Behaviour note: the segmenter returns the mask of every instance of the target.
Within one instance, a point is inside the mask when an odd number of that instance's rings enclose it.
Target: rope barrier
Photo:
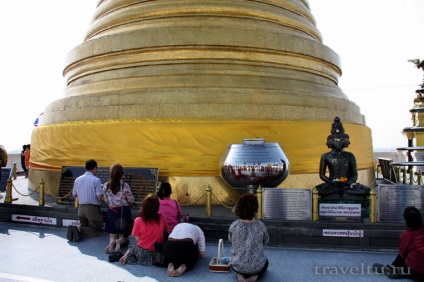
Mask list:
[[[197,203],[206,196],[206,193],[203,193],[198,199],[193,202],[189,204],[180,204],[180,206],[192,206]]]
[[[37,186],[37,187],[32,193],[28,194],[23,194],[17,190],[15,186],[14,186],[12,182],[12,186],[14,189],[19,195],[27,197],[27,196],[31,196],[38,190],[40,186]]]
[[[232,206],[228,206],[223,203],[212,193],[212,196],[216,202],[217,202],[221,205],[231,210],[236,206],[230,207]]]

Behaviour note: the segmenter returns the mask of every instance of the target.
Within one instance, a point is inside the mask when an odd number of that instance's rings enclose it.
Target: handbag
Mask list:
[[[176,200],[174,200],[177,208],[178,213],[178,217],[179,223],[187,222],[188,224],[189,220],[189,215],[188,213],[184,214],[180,213],[180,207],[179,209],[178,204]]]
[[[154,265],[160,267],[167,266],[167,264],[165,260],[164,251],[164,246],[167,240],[168,240],[169,232],[165,229],[164,228],[163,233],[164,242],[159,243],[159,242],[154,243]]]
[[[218,255],[217,257],[213,257],[210,263],[209,264],[209,268],[210,272],[229,272],[230,270],[231,261],[229,257],[225,257],[224,250],[224,246],[223,239],[219,239],[218,246]]]

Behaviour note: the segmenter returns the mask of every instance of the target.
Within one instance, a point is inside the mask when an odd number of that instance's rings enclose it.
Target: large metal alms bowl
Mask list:
[[[244,139],[242,144],[230,144],[221,158],[219,165],[220,175],[228,184],[234,188],[256,189],[260,185],[264,187],[276,187],[285,180],[289,173],[289,161],[278,143],[268,143],[263,139]]]

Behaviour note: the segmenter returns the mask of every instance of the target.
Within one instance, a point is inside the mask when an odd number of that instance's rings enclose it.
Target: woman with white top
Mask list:
[[[189,270],[194,267],[200,257],[204,256],[205,252],[205,237],[203,231],[197,226],[190,223],[178,223],[170,234],[167,241],[164,246],[164,251],[165,261],[169,262],[167,271],[167,275],[172,277],[181,276],[184,272]]]

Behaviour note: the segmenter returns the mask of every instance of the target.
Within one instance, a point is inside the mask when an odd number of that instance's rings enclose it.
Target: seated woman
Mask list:
[[[186,271],[191,270],[200,257],[204,256],[205,252],[205,237],[203,231],[198,226],[188,223],[178,223],[169,236],[168,240],[164,246],[164,253],[165,259],[168,263],[167,276],[181,276]]]
[[[166,182],[161,184],[157,194],[159,198],[160,205],[159,212],[164,215],[168,223],[169,231],[172,231],[173,229],[179,222],[180,217],[182,213],[181,208],[179,204],[176,200],[173,200],[169,197],[172,193],[172,186]]]
[[[158,213],[159,209],[159,200],[154,194],[148,194],[143,200],[139,212],[139,216],[135,219],[132,234],[136,239],[136,244],[130,244],[128,249],[124,256],[118,261],[123,265],[127,264],[149,265],[153,265],[154,261],[154,242],[164,243],[164,231],[168,231],[168,225],[166,220],[162,215]]]
[[[264,244],[269,243],[269,236],[265,225],[263,222],[253,219],[258,210],[258,201],[256,196],[252,194],[245,194],[239,198],[239,199],[235,209],[235,213],[240,219],[233,222],[230,227],[228,236],[229,240],[232,244],[231,249],[232,255],[231,264],[233,269],[238,275],[238,282],[246,281],[253,282],[258,280],[266,271],[268,267],[268,261],[264,253]]]
[[[407,278],[411,278],[416,281],[424,281],[424,253],[423,249],[424,243],[424,227],[421,212],[416,207],[410,206],[405,208],[403,216],[408,229],[401,233],[399,243],[399,253],[391,265],[385,266],[376,262],[373,266],[374,270],[379,273],[383,273],[392,279]]]

